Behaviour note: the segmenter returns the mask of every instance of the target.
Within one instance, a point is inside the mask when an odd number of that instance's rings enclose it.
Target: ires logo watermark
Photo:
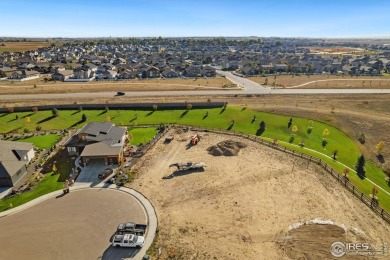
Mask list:
[[[334,242],[331,246],[330,250],[332,255],[336,257],[341,257],[344,255],[351,255],[372,256],[376,256],[378,255],[387,256],[388,252],[388,247],[387,243],[379,244],[380,245],[375,245],[367,243],[359,243],[339,242]]]

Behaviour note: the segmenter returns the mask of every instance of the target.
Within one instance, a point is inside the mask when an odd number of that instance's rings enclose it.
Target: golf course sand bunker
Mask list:
[[[245,148],[247,145],[241,142],[234,141],[230,140],[226,140],[219,143],[208,148],[207,147],[207,151],[212,155],[217,156],[223,156],[221,155],[228,156],[237,156],[241,148]]]
[[[197,145],[188,148],[187,142],[181,142],[175,138],[170,144],[164,144],[164,137],[141,158],[135,166],[138,172],[137,177],[131,186],[150,199],[157,212],[159,221],[159,232],[155,252],[161,246],[162,252],[160,259],[289,259],[285,250],[280,250],[280,241],[285,238],[290,226],[294,223],[303,223],[316,218],[326,220],[330,219],[337,223],[362,230],[373,243],[390,242],[390,227],[328,174],[314,164],[249,140],[236,137],[202,132],[202,137]],[[207,150],[210,146],[228,140],[245,143],[247,147],[240,150],[237,156],[216,156],[209,154]],[[162,177],[172,174],[169,164],[189,161],[196,162],[205,162],[207,166],[204,172],[195,172],[187,171],[181,175],[166,180]],[[324,244],[319,236],[315,232],[308,233],[308,237],[318,244],[320,248],[313,248],[306,254],[315,256],[322,252],[326,257],[321,259],[331,259],[330,244]],[[328,236],[334,236],[334,242],[342,238],[342,227],[333,227]],[[300,249],[296,245],[296,249],[304,252],[305,248]],[[311,228],[304,226],[302,232]]]

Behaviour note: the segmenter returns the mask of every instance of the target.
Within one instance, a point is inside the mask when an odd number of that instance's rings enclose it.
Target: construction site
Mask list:
[[[155,207],[159,221],[159,231],[154,243],[149,251],[151,255],[159,259],[258,259],[259,255],[263,259],[327,259],[331,258],[330,247],[334,241],[345,241],[376,244],[388,242],[389,225],[351,194],[325,171],[316,164],[250,140],[235,136],[183,129],[171,128],[138,162],[134,167],[137,177],[129,186],[143,193]],[[345,259],[356,259],[356,256],[344,256]]]

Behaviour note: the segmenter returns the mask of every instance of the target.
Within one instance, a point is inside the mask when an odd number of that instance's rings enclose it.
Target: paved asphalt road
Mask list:
[[[13,215],[0,218],[0,239],[2,247],[0,251],[0,259],[41,259],[92,259],[115,260],[133,256],[139,251],[135,249],[112,248],[109,240],[119,223],[132,221],[143,224],[147,223],[145,212],[137,199],[121,191],[100,189],[72,191],[64,196],[59,195]]]
[[[139,91],[125,92],[126,96],[135,97],[147,97],[170,96],[205,96],[216,95],[220,96],[225,95],[243,95],[250,94],[254,95],[263,94],[284,95],[303,94],[337,94],[390,94],[390,89],[274,89],[262,86],[259,84],[250,80],[236,76],[228,72],[216,71],[224,76],[228,79],[243,89],[239,90],[215,90],[169,91]],[[96,92],[94,93],[72,93],[50,94],[29,94],[7,95],[0,95],[0,101],[15,100],[58,99],[87,98],[106,98],[115,96],[117,92]]]
[[[263,86],[253,81],[246,78],[241,77],[233,75],[231,72],[222,71],[220,70],[215,71],[219,74],[224,76],[233,83],[237,84],[239,87],[246,91],[257,91],[261,90],[264,91],[271,88],[264,86]]]

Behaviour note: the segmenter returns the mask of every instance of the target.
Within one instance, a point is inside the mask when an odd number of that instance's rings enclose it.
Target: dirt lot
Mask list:
[[[19,82],[0,82],[0,94],[7,94],[59,93],[95,92],[114,91],[135,91],[140,90],[144,91],[167,90],[194,90],[199,89],[203,90],[220,88],[224,85],[232,83],[226,79],[221,77],[216,78],[181,79],[159,79],[139,80],[115,81],[69,82],[56,82],[52,81],[44,82],[43,78],[29,81]]]
[[[278,75],[275,80],[275,76],[263,77],[249,77],[249,79],[264,85],[267,78],[268,80],[268,85],[272,86],[275,81],[276,86],[277,87],[283,87],[290,88],[288,87],[305,88],[344,88],[342,89],[351,88],[390,88],[390,77],[385,76],[381,77],[371,77],[367,76],[357,77],[346,76],[322,75],[315,75],[307,76],[303,75],[299,76],[285,75]]]
[[[190,148],[186,147],[191,133],[175,134],[175,139],[169,144],[163,144],[163,139],[143,157],[136,166],[139,172],[138,177],[130,186],[145,194],[156,208],[159,219],[159,237],[155,248],[162,247],[161,259],[247,259],[283,259],[290,257],[304,256],[308,259],[330,259],[330,242],[339,240],[348,241],[368,241],[372,243],[387,241],[390,227],[319,168],[297,158],[247,140],[205,133],[201,133],[202,139],[198,145]],[[248,146],[242,149],[237,156],[227,157],[215,157],[206,153],[208,147],[226,139],[244,142]],[[187,161],[198,162],[205,161],[207,165],[205,172],[177,172],[173,176],[168,164]],[[344,225],[347,231],[342,231],[336,226],[311,226],[307,231],[307,226],[288,232],[290,225],[315,218],[331,219],[340,225]],[[296,238],[308,243],[298,244]],[[318,248],[310,248],[310,244],[317,244]],[[364,234],[356,236],[361,230]]]
[[[12,52],[17,52],[30,50],[34,50],[38,48],[51,46],[49,45],[53,44],[49,42],[3,42],[1,43],[6,45],[4,46],[0,46],[0,53],[7,51]]]
[[[340,47],[337,47],[333,48],[310,48],[310,52],[319,53],[352,53],[356,51],[358,51],[359,52],[363,50],[360,48],[354,48]]]

